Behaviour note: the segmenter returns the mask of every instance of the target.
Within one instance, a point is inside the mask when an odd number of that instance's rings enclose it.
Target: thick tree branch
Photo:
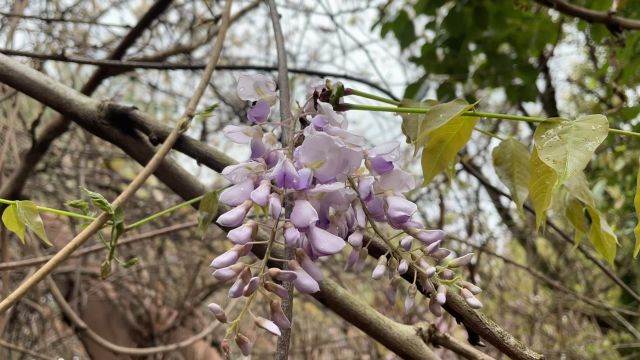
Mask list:
[[[600,23],[605,25],[611,29],[624,30],[636,30],[640,29],[640,20],[631,19],[618,16],[611,12],[597,11],[569,3],[562,0],[534,0],[535,2],[558,11],[566,15],[573,16],[591,23]]]

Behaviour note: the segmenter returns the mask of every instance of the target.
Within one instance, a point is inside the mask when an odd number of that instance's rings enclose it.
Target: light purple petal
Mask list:
[[[281,307],[281,302],[277,300],[272,300],[270,303],[270,317],[273,322],[281,329],[287,329],[291,328],[291,323],[284,313]]]
[[[219,216],[216,222],[221,226],[226,227],[233,228],[241,225],[248,212],[251,207],[252,202],[248,200],[234,208]]]
[[[236,206],[241,204],[250,198],[251,193],[254,189],[254,182],[250,179],[246,179],[246,180],[231,186],[227,188],[220,193],[219,200],[222,203],[231,206]]]
[[[357,230],[351,234],[348,238],[348,243],[354,247],[359,248],[363,245],[363,235],[362,231],[358,230]]]
[[[259,316],[254,318],[254,321],[256,325],[268,331],[277,336],[281,336],[281,332],[279,327],[272,321],[265,318]]]
[[[244,245],[245,244],[252,240],[256,233],[258,224],[254,220],[249,220],[243,225],[239,227],[229,231],[226,237],[236,244]]]
[[[252,101],[257,101],[264,98],[266,100],[276,95],[276,85],[273,79],[262,74],[243,74],[238,77],[237,91],[238,97],[243,100]]]
[[[281,201],[278,194],[272,193],[269,197],[269,213],[272,219],[277,220],[280,216],[282,210],[282,206]]]
[[[271,191],[271,183],[267,180],[262,180],[257,188],[251,192],[250,197],[253,202],[260,206],[264,207],[268,205],[268,198]]]
[[[263,123],[267,121],[271,112],[270,104],[266,101],[261,99],[256,102],[247,112],[247,119],[255,123]]]
[[[411,217],[417,210],[416,204],[408,200],[403,197],[397,196],[386,196],[387,212],[386,210],[388,221],[394,225],[401,224],[407,222]]]
[[[309,242],[315,253],[319,256],[324,256],[331,255],[335,254],[339,252],[343,249],[345,245],[345,241],[341,238],[325,230],[318,227],[313,226],[309,228],[308,236]]]
[[[293,281],[293,283],[296,289],[302,293],[308,294],[310,293],[314,293],[320,290],[318,282],[309,275],[294,259],[289,262],[289,268],[295,271],[298,277]]]
[[[291,221],[296,228],[301,231],[307,231],[309,227],[315,224],[318,219],[318,213],[309,201],[305,200],[296,200],[293,207],[290,218],[291,218]]]
[[[322,271],[315,262],[312,261],[302,249],[296,249],[296,259],[301,266],[314,280],[319,281],[323,281],[323,275]]]

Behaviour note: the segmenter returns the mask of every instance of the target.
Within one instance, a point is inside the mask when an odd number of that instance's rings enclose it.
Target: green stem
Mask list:
[[[127,226],[125,230],[126,231],[136,228],[140,226],[181,208],[192,205],[200,201],[205,196],[203,195],[197,197],[171,207],[149,216]]]
[[[378,101],[386,103],[393,105],[400,105],[400,102],[395,100],[389,99],[372,94],[354,89],[348,88],[346,89],[345,90],[345,95],[353,95]]]
[[[465,111],[460,115],[472,117],[479,117],[499,119],[521,121],[532,123],[560,123],[562,120],[554,118],[547,118],[523,116],[475,111]],[[430,112],[428,108],[395,107],[387,106],[378,106],[344,103],[339,105],[339,110],[357,110],[400,113],[413,113],[422,114]],[[640,133],[613,128],[609,128],[608,132],[612,134],[623,135],[640,138]]]
[[[487,136],[495,138],[501,141],[504,141],[505,139],[498,135],[482,129],[476,127],[474,130],[479,132]]]
[[[37,210],[40,211],[52,213],[65,216],[78,218],[92,221],[96,218],[91,216],[62,210],[46,207],[36,206]],[[4,204],[11,205],[16,204],[17,201],[13,201],[4,199],[0,199],[0,204]]]

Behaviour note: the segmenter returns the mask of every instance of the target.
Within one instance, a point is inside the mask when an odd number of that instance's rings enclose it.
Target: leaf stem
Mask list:
[[[192,205],[200,201],[205,196],[203,195],[197,197],[181,203],[151,215],[136,222],[127,226],[125,230],[126,231],[136,228],[140,226],[181,208]]]
[[[353,95],[378,101],[386,103],[393,105],[400,105],[401,103],[402,102],[386,98],[365,92],[358,90],[350,88],[346,88],[345,91],[345,95]]]
[[[397,107],[387,106],[380,106],[356,104],[346,103],[338,105],[337,110],[343,111],[352,110],[375,111],[381,112],[404,113],[413,113],[422,114],[430,112],[428,108]],[[514,115],[475,111],[465,111],[460,115],[471,117],[479,117],[499,119],[519,121],[534,123],[558,123],[563,120],[556,118],[548,118]],[[608,132],[612,134],[623,135],[640,138],[640,133],[613,128],[609,128]]]
[[[36,206],[37,210],[40,211],[52,213],[65,216],[78,218],[91,221],[95,220],[95,217],[90,216],[62,210],[46,207]],[[8,200],[4,199],[0,199],[0,204],[4,204],[11,205],[15,204],[17,201]]]

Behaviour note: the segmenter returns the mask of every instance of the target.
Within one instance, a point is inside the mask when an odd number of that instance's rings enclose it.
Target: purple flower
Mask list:
[[[256,102],[247,112],[247,119],[255,123],[263,123],[267,121],[271,112],[270,104],[266,101],[261,99]]]
[[[373,185],[376,179],[372,176],[364,176],[359,179],[358,186],[358,190],[359,196],[363,201],[367,202],[372,199],[374,195]]]
[[[447,288],[446,286],[441,284],[442,285],[438,285],[436,297],[436,301],[442,305],[444,305],[446,301]]]
[[[221,174],[232,183],[236,184],[244,181],[258,173],[264,172],[266,169],[265,165],[266,164],[251,160],[249,161],[225,167]]]
[[[387,212],[386,210],[387,217],[391,225],[394,226],[400,225],[408,221],[411,217],[417,210],[416,204],[400,196],[386,196]]]
[[[298,229],[297,229],[290,223],[286,223],[284,226],[284,233],[285,243],[287,247],[294,248],[298,247],[301,235]]]
[[[311,169],[307,168],[303,168],[299,170],[298,171],[298,175],[299,177],[297,183],[295,187],[295,190],[305,190],[311,187],[311,186],[313,179],[313,172]]]
[[[482,303],[473,295],[473,293],[466,288],[461,289],[461,295],[462,295],[469,306],[474,309],[479,309],[483,307]]]
[[[284,313],[281,307],[281,301],[275,300],[270,301],[270,317],[273,322],[281,329],[288,329],[291,327],[291,323]]]
[[[305,252],[305,251],[301,249],[296,249],[296,259],[301,266],[314,280],[318,281],[322,281],[323,277],[322,271],[315,262],[313,262]]]
[[[243,276],[239,276],[230,288],[229,287],[228,296],[230,298],[238,298],[243,295],[243,290],[247,283],[247,281]]]
[[[213,272],[213,276],[217,279],[221,281],[225,281],[230,279],[236,276],[245,268],[245,264],[241,263],[237,263],[228,267],[219,269]]]
[[[219,216],[216,222],[221,226],[226,227],[236,227],[240,225],[244,220],[249,210],[251,209],[252,203],[250,200],[246,200],[241,204],[234,208]]]
[[[275,167],[271,171],[271,177],[275,182],[276,186],[280,188],[285,188],[294,189],[297,185],[299,181],[299,176],[297,170],[288,158],[282,157]]]
[[[258,289],[259,285],[259,277],[252,277],[246,285],[243,290],[242,295],[246,297],[250,296]]]
[[[273,282],[268,281],[264,283],[264,287],[267,291],[271,292],[278,296],[282,299],[286,299],[289,297],[287,289],[280,285]]]
[[[345,243],[343,239],[325,230],[315,226],[310,226],[307,236],[315,256],[326,256],[335,254],[341,251],[345,245]]]
[[[274,104],[276,97],[276,85],[273,79],[262,74],[257,74],[251,75],[247,74],[239,75],[237,87],[237,94],[242,100],[253,101],[264,100],[269,104]]]
[[[394,168],[393,161],[396,161],[399,157],[399,143],[394,141],[379,145],[368,151],[369,168],[374,174],[381,175],[391,172]]]
[[[253,159],[257,159],[261,158],[265,156],[268,150],[262,139],[262,135],[258,137],[253,137],[250,142],[250,147],[251,153],[250,158]]]
[[[341,180],[352,173],[359,168],[362,161],[363,156],[362,152],[349,148],[343,144],[337,143],[335,138],[325,133],[316,133],[306,138],[302,145],[296,149],[295,153],[296,161],[302,167],[307,167],[313,170],[315,178],[322,183],[326,183],[336,179]]]
[[[227,188],[220,193],[219,200],[222,203],[231,206],[236,206],[241,204],[250,198],[251,193],[254,189],[254,183],[250,178]]]
[[[226,237],[236,244],[244,245],[253,239],[257,232],[258,225],[254,220],[249,220],[243,225],[228,232]]]
[[[362,231],[358,230],[357,230],[351,234],[348,238],[348,242],[354,247],[359,248],[363,245],[363,235]]]
[[[413,238],[412,236],[406,236],[400,240],[400,245],[404,250],[409,251],[411,250]]]
[[[446,234],[443,230],[409,230],[409,233],[415,238],[416,238],[425,244],[429,245],[442,240],[445,238]]]
[[[223,310],[221,306],[216,303],[210,303],[208,306],[209,310],[213,313],[217,320],[221,322],[222,323],[226,323],[227,319],[225,311]]]
[[[372,273],[372,279],[378,280],[382,278],[384,275],[386,271],[387,267],[387,259],[385,255],[381,255],[378,260],[377,264],[374,269]]]
[[[269,200],[268,204],[269,208],[269,213],[272,219],[277,220],[280,216],[282,210],[282,206],[280,198],[277,194],[273,193],[269,196]]]
[[[289,268],[293,270],[297,274],[297,278],[293,282],[296,289],[302,293],[308,294],[310,293],[314,293],[320,290],[318,282],[314,279],[294,260],[290,260],[288,264],[289,264]]]
[[[409,265],[408,261],[406,259],[402,259],[399,264],[397,269],[399,274],[402,275],[406,273],[408,271]]]
[[[316,221],[318,221],[318,213],[309,201],[305,200],[296,200],[291,213],[291,221],[295,227],[299,230],[304,232],[308,230],[310,226],[315,225]]]
[[[470,253],[463,256],[456,258],[453,259],[447,263],[447,267],[451,268],[455,268],[468,265],[470,263],[474,253]]]
[[[253,202],[260,206],[264,207],[268,205],[268,198],[271,191],[271,183],[267,180],[262,180],[257,188],[250,193],[250,197]]]
[[[235,245],[234,247],[222,254],[217,257],[211,262],[210,266],[219,269],[224,268],[236,263],[239,257],[240,257],[240,253],[242,249],[242,245]]]
[[[295,271],[291,270],[282,270],[278,268],[269,268],[268,271],[269,276],[274,279],[280,281],[292,281],[296,279],[297,278],[297,274]]]
[[[397,194],[405,193],[405,192],[413,190],[415,187],[415,181],[414,177],[410,174],[402,170],[398,169],[393,170],[384,174],[379,177],[374,186],[376,192],[382,192],[391,191]]]
[[[459,285],[467,289],[473,294],[475,295],[481,293],[482,291],[483,290],[479,287],[469,282],[465,281],[459,281]]]
[[[247,356],[251,355],[253,344],[248,337],[240,333],[238,333],[235,338],[235,341],[238,347],[240,348],[242,355]]]
[[[272,321],[262,317],[257,316],[254,319],[255,324],[259,327],[260,327],[277,336],[281,336],[281,332],[279,327]]]

